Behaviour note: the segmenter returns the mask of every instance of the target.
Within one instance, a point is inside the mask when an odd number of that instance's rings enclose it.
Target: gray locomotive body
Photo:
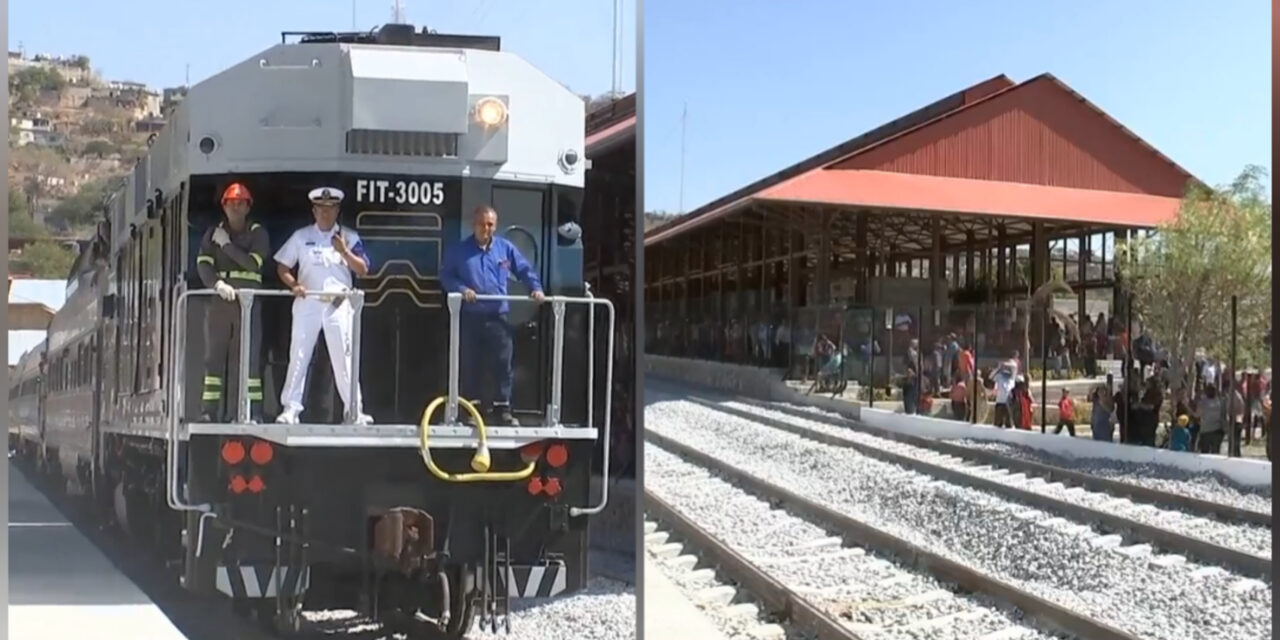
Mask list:
[[[592,347],[611,335],[585,290],[578,226],[585,172],[583,100],[516,56],[499,50],[496,39],[440,36],[392,24],[373,34],[310,34],[297,43],[279,44],[192,87],[134,171],[109,201],[97,240],[76,265],[77,288],[53,324],[46,357],[52,372],[74,357],[75,387],[51,383],[53,373],[12,393],[43,408],[25,450],[94,498],[101,511],[181,565],[184,587],[269,613],[289,628],[306,600],[428,620],[454,638],[466,631],[474,608],[495,624],[512,598],[552,595],[582,586],[587,576],[587,518],[605,503],[587,492],[594,459],[608,455],[607,431],[592,423],[601,403],[582,391],[613,366],[610,350]],[[195,272],[199,236],[222,217],[217,196],[232,181],[247,185],[254,198],[251,219],[267,228],[274,253],[295,230],[313,222],[305,193],[322,185],[345,191],[339,223],[360,233],[375,268],[356,284],[363,294],[356,341],[365,408],[377,425],[343,424],[323,345],[313,359],[302,424],[200,424],[203,309],[211,299]],[[526,427],[487,427],[490,475],[459,480],[480,443],[477,432],[454,421],[454,401],[420,434],[425,406],[457,389],[449,355],[458,341],[438,275],[445,248],[469,235],[470,211],[480,203],[496,206],[500,229],[532,262],[554,304],[512,303],[510,318],[515,337],[513,410]],[[253,296],[263,315],[263,394],[268,421],[278,412],[291,321],[288,298]],[[263,287],[280,287],[268,258]],[[513,281],[512,295],[528,293]]]

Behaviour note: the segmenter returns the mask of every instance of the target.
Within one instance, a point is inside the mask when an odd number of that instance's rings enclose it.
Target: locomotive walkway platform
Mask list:
[[[185,637],[144,593],[126,577],[39,492],[11,462],[8,472],[9,494],[9,608],[8,637],[17,640],[48,640],[91,637],[102,640],[185,640]]]

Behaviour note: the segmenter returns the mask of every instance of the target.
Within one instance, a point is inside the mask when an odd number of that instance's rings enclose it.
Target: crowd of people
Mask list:
[[[859,380],[871,395],[885,374],[899,392],[904,414],[931,413],[934,399],[948,402],[952,419],[987,423],[1004,428],[1031,429],[1036,417],[1031,376],[1017,349],[993,367],[978,369],[976,347],[960,330],[939,334],[923,353],[907,318],[905,328],[896,326],[892,334],[851,336],[838,326],[827,332],[820,321],[792,323],[780,316],[777,320],[731,321],[726,324],[660,321],[652,328],[650,350],[789,370],[789,376],[815,382],[815,389],[845,389],[834,381]],[[1233,376],[1213,359],[1202,359],[1176,388],[1171,388],[1168,367],[1139,323],[1131,342],[1127,324],[1102,312],[1093,317],[1069,315],[1070,326],[1053,317],[1046,326],[1043,345],[1033,343],[1033,352],[1047,353],[1043,375],[1050,379],[1097,379],[1103,375],[1101,362],[1132,360],[1135,374],[1119,388],[1110,374],[1086,394],[1088,427],[1094,439],[1116,441],[1120,432],[1125,443],[1213,453],[1221,452],[1230,427],[1239,430],[1243,441],[1265,436],[1270,414],[1270,372],[1248,372]],[[1057,418],[1053,433],[1077,436],[1077,397],[1066,387],[1055,390]],[[1020,339],[1015,331],[985,333],[985,350],[1006,349]],[[885,341],[899,346],[884,354]],[[974,393],[975,376],[981,387]]]

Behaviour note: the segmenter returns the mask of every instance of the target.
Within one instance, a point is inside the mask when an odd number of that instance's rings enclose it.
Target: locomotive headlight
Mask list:
[[[486,97],[477,102],[474,110],[476,119],[482,124],[488,127],[494,127],[503,123],[507,117],[507,107],[500,99],[493,97]]]

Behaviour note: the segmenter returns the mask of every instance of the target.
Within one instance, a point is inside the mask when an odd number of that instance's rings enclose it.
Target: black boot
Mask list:
[[[476,420],[469,411],[467,411],[459,402],[458,409],[458,422],[463,425],[473,428],[478,428],[478,424]],[[476,408],[478,413],[484,414],[480,400],[470,400],[471,404]]]
[[[521,426],[519,422],[513,415],[509,405],[503,404],[499,404],[494,406],[490,414],[493,426],[505,426],[516,427]]]

